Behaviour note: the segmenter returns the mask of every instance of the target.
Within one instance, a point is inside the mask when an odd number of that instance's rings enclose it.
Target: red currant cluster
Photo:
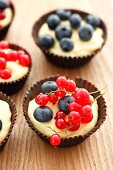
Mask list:
[[[24,52],[26,51],[21,50],[15,51],[17,50],[10,49],[8,42],[4,41],[0,41],[0,78],[5,79],[9,79],[11,76],[11,71],[8,69],[6,67],[8,61],[12,61],[14,62],[18,61],[20,65],[21,64],[23,66],[29,66],[31,61],[30,62],[30,57]]]

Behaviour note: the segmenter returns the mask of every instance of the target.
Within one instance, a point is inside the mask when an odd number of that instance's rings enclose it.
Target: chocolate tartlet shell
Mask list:
[[[3,141],[2,142],[1,144],[0,142],[0,151],[3,149],[7,142],[9,137],[10,136],[15,123],[17,115],[17,112],[15,104],[12,99],[8,96],[7,97],[4,93],[0,92],[0,100],[6,101],[9,105],[11,112],[12,116],[11,114],[11,126],[7,135]]]
[[[23,102],[23,110],[25,118],[28,124],[36,134],[46,142],[49,144],[49,137],[39,132],[34,126],[30,120],[29,116],[28,115],[28,106],[30,101],[36,97],[40,92],[41,86],[45,81],[52,80],[57,80],[55,79],[59,76],[54,76],[47,78],[43,80],[39,81],[30,87],[26,94],[25,95]],[[61,140],[61,145],[60,143],[59,147],[66,147],[73,146],[82,142],[83,141],[98,129],[102,124],[106,118],[106,104],[104,99],[101,95],[101,97],[97,99],[98,107],[98,120],[96,125],[90,132],[83,136],[78,136],[67,138]],[[78,77],[76,78],[75,79],[78,88],[82,87],[85,88],[90,92],[97,91],[98,89],[91,83],[86,80],[81,79],[81,78]],[[94,98],[95,98],[100,95],[100,92],[94,94],[92,94]]]
[[[7,82],[0,82],[0,91],[1,91],[7,94],[7,95],[11,95],[17,92],[22,88],[26,81],[28,77],[31,70],[31,68],[32,64],[30,64],[29,68],[28,73],[21,78],[13,81]],[[21,50],[25,51],[25,53],[29,55],[30,59],[31,59],[30,55],[26,50],[19,46],[14,44],[9,44],[9,48],[10,48],[14,50],[18,50],[16,51]]]
[[[13,15],[11,20],[9,24],[1,29],[0,32],[0,40],[4,39],[6,35],[11,24],[13,20],[15,14],[15,10],[14,6],[10,1],[10,7],[12,11]]]

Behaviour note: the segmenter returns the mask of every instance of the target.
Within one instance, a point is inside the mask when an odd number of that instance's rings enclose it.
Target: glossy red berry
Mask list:
[[[71,128],[67,129],[70,131],[75,131],[79,129],[80,127],[80,123],[78,123],[74,124]]]
[[[84,106],[82,109],[82,113],[81,118],[82,116],[81,121],[83,123],[90,123],[92,121],[93,117],[92,108],[88,105]]]
[[[57,128],[62,130],[66,128],[66,121],[64,119],[60,118],[61,119],[56,119],[56,120],[55,124]]]
[[[42,94],[41,92],[40,94],[35,97],[35,101],[38,105],[40,103],[39,98]]]
[[[35,100],[37,104],[41,104],[39,105],[44,106],[48,103],[49,100],[48,95],[44,94],[38,94],[40,95],[36,96]]]
[[[24,66],[29,66],[31,62],[30,57],[26,54],[21,54],[23,55],[19,55],[19,63]]]
[[[61,139],[59,135],[57,134],[53,134],[50,138],[50,143],[52,146],[56,146],[60,145],[61,141]]]
[[[17,51],[13,50],[11,50],[7,52],[6,56],[6,60],[9,61],[16,61],[18,58]]]
[[[0,42],[0,49],[8,49],[9,47],[9,43],[3,40],[1,41]]]
[[[1,10],[0,11],[0,20],[6,19],[4,18],[6,17],[4,12]]]
[[[5,58],[6,58],[6,54],[4,50],[2,49],[0,49],[0,57]]]
[[[25,51],[21,50],[19,50],[17,51],[18,55],[19,56],[25,54]]]
[[[56,92],[56,95],[59,97],[64,97],[66,94],[66,92],[61,90],[58,88]]]
[[[5,69],[6,65],[6,60],[5,59],[0,57],[0,70],[1,70]]]
[[[62,76],[58,77],[56,80],[56,84],[57,82],[58,87],[64,89],[67,85],[67,81],[66,77]]]
[[[54,104],[58,101],[58,98],[56,94],[55,93],[51,93],[49,96],[49,101]]]
[[[69,102],[68,108],[70,112],[73,111],[79,112],[80,113],[82,109],[82,106],[75,102],[71,102],[70,104]]]
[[[81,117],[79,113],[74,111],[71,111],[68,116],[68,119],[69,123],[73,125],[81,121]]]
[[[66,91],[71,92],[75,92],[76,88],[76,84],[75,81],[71,80],[67,80],[67,82]]]
[[[66,116],[64,112],[63,111],[59,111],[56,113],[56,117],[54,118],[59,119],[61,119],[59,118],[65,119]]]
[[[11,71],[7,69],[5,69],[1,71],[0,74],[0,78],[5,79],[9,79],[11,76]]]
[[[83,88],[79,88],[76,93],[76,102],[81,105],[83,106],[87,105],[91,105],[92,103],[89,92],[85,89]]]

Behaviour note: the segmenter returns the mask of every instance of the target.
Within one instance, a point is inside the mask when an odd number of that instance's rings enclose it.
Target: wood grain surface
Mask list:
[[[16,103],[18,111],[18,117],[15,126],[8,142],[5,148],[0,154],[0,170],[113,170],[113,1],[111,0],[13,0],[16,10],[16,14],[12,24],[7,35],[6,39],[10,42],[15,43],[21,45],[29,51],[32,57],[33,63],[33,67],[29,78],[25,85],[20,92],[13,96],[12,96]],[[56,74],[64,74],[74,79],[75,76],[79,76],[88,80],[94,83],[100,89],[107,85],[106,94],[105,96],[108,108],[107,111],[108,115],[105,122],[97,132],[87,139],[82,143],[76,146],[70,148],[62,149],[56,149],[46,144],[41,139],[37,138],[36,134],[29,128],[23,116],[22,107],[22,99],[24,94],[30,85],[35,82],[49,75]],[[48,62],[40,50],[36,46],[32,39],[31,32],[33,24],[41,15],[50,10],[56,9],[57,8],[75,8],[79,9],[96,14],[100,17],[106,22],[108,30],[108,37],[106,45],[103,49],[91,62],[84,66],[78,69],[65,69],[59,68],[55,66]]]

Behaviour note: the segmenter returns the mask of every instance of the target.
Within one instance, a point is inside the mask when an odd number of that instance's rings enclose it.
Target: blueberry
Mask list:
[[[69,113],[68,104],[71,102],[75,101],[74,97],[70,96],[66,96],[61,98],[60,99],[58,103],[59,110],[64,111],[67,115]]]
[[[61,20],[68,20],[71,14],[71,11],[60,9],[61,10],[57,10],[56,14],[60,17]]]
[[[45,94],[46,93],[50,93],[52,91],[56,91],[56,90],[58,87],[55,81],[48,81],[44,83],[43,83],[41,87],[41,92]]]
[[[72,14],[74,15],[71,15],[69,19],[70,21],[71,26],[74,28],[78,28],[80,25],[82,20],[81,16],[77,14]]]
[[[86,24],[81,26],[80,27],[78,31],[79,35],[79,36],[82,41],[89,41],[92,37],[94,28],[93,30],[93,28],[90,24]]]
[[[38,42],[40,46],[46,49],[47,49],[51,48],[54,44],[54,40],[51,35],[47,34],[43,35],[38,37]]]
[[[0,119],[0,132],[2,128],[2,121]]]
[[[86,20],[87,23],[92,25],[94,28],[99,27],[101,23],[100,19],[96,16],[92,15],[87,15]]]
[[[4,9],[9,7],[9,1],[7,0],[0,0],[0,9]]]
[[[47,18],[47,22],[50,29],[54,30],[60,23],[61,21],[58,15],[54,14],[53,14],[49,15],[49,17]]]
[[[49,107],[45,106],[47,107],[43,106],[39,106],[41,107],[37,107],[34,112],[33,114],[35,119],[40,122],[47,122],[51,120],[53,116],[53,112],[52,111]]]
[[[66,37],[70,38],[72,35],[72,30],[70,26],[59,25],[55,30],[55,34],[58,40],[62,40],[61,39]]]
[[[60,41],[60,47],[61,47],[63,51],[69,52],[70,51],[74,48],[74,44],[72,40],[69,38],[62,38]]]

